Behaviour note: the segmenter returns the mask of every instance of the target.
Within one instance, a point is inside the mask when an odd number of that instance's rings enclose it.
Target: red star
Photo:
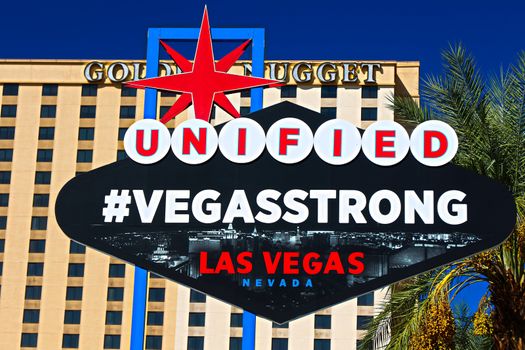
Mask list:
[[[231,74],[227,72],[244,52],[252,40],[248,40],[215,63],[214,58],[207,9],[205,8],[198,40],[197,47],[193,64],[161,40],[162,45],[170,56],[179,67],[183,73],[162,77],[144,79],[126,83],[129,87],[142,88],[153,88],[158,90],[171,91],[181,93],[181,95],[161,119],[161,122],[166,123],[187,108],[193,103],[196,118],[209,121],[212,109],[214,103],[231,115],[236,118],[240,116],[238,112],[226,96],[224,92],[235,92],[245,89],[266,86],[281,86],[280,82],[275,80]]]

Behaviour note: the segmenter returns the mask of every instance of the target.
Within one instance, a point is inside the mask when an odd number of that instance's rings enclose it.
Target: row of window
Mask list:
[[[69,263],[68,268],[68,277],[83,277],[84,275],[85,265],[82,263]],[[29,262],[27,270],[27,276],[43,276],[44,263],[40,262]],[[110,264],[109,269],[109,277],[114,278],[121,278],[125,277],[125,264]],[[41,253],[45,252],[45,240],[30,240],[29,252],[34,253]]]
[[[37,347],[38,337],[38,333],[22,333],[21,342],[21,347],[26,347],[28,348]],[[105,335],[103,349],[120,349],[121,338],[120,335]],[[63,336],[62,347],[65,348],[79,348],[79,334],[64,334]],[[146,336],[145,350],[153,350],[162,349],[162,336]]]
[[[333,98],[337,97],[337,86],[333,85],[325,85],[321,87],[321,98]],[[286,98],[295,98],[297,94],[297,86],[293,85],[289,85],[280,87],[281,97]],[[42,87],[42,96],[57,96],[58,92],[58,84],[44,84]],[[361,88],[362,92],[362,98],[377,98],[378,86],[364,86]],[[83,96],[97,96],[98,86],[94,84],[83,84],[81,94]],[[4,84],[3,91],[3,96],[18,96],[19,84]],[[123,86],[121,89],[121,96],[126,97],[135,97],[137,93],[136,89]],[[250,97],[252,91],[248,89],[241,91],[241,97]],[[176,96],[176,93],[164,91],[162,91],[161,96],[165,97]]]
[[[80,108],[79,118],[96,118],[96,106],[92,105],[81,105]],[[0,112],[0,117],[7,118],[15,118],[17,115],[17,105],[10,105],[6,104],[2,106]],[[57,109],[55,105],[41,105],[40,118],[55,118]],[[123,119],[134,119],[136,112],[136,106],[120,106],[120,112],[119,117]]]
[[[51,172],[49,171],[36,171],[35,176],[35,184],[50,184],[51,176]],[[0,184],[10,184],[11,178],[11,171],[0,171]]]

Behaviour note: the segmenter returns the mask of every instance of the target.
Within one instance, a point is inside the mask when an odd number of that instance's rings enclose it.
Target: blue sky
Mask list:
[[[272,59],[319,59],[420,60],[422,76],[439,73],[441,65],[439,53],[451,43],[462,42],[475,57],[484,73],[491,74],[514,61],[518,52],[525,49],[525,1],[513,1],[501,0],[496,2],[451,0],[389,1],[254,1],[223,0],[208,2],[211,27],[266,27],[266,57]],[[149,0],[144,1],[82,1],[44,1],[36,3],[21,1],[7,1],[2,4],[2,19],[0,23],[0,58],[18,58],[141,59],[145,57],[147,27],[199,27],[205,1],[165,1]],[[484,293],[483,288],[474,288],[460,296],[474,307],[480,294]],[[189,47],[185,53],[191,58]]]

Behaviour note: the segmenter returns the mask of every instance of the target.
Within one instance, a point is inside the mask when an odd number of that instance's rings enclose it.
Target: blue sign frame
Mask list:
[[[143,350],[145,337],[145,323],[148,281],[148,274],[146,270],[135,266],[131,333],[130,350]],[[147,44],[146,78],[158,77],[159,72],[159,40],[198,40],[200,28],[149,28]],[[265,33],[263,28],[217,28],[211,30],[212,38],[218,40],[243,40],[252,39],[252,76],[264,77],[264,39]],[[255,350],[255,315],[245,311],[243,315],[243,327],[242,350]],[[144,119],[156,119],[157,101],[157,91],[153,89],[145,89]],[[251,113],[263,108],[263,88],[253,88],[251,92]]]

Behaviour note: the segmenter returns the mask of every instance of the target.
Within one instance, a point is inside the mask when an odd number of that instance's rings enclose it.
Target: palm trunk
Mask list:
[[[524,284],[514,280],[513,274],[508,271],[504,272],[495,267],[502,274],[498,274],[502,280],[496,281],[491,281],[490,285],[491,299],[494,308],[491,314],[493,322],[493,337],[496,350],[525,350],[525,291]]]

